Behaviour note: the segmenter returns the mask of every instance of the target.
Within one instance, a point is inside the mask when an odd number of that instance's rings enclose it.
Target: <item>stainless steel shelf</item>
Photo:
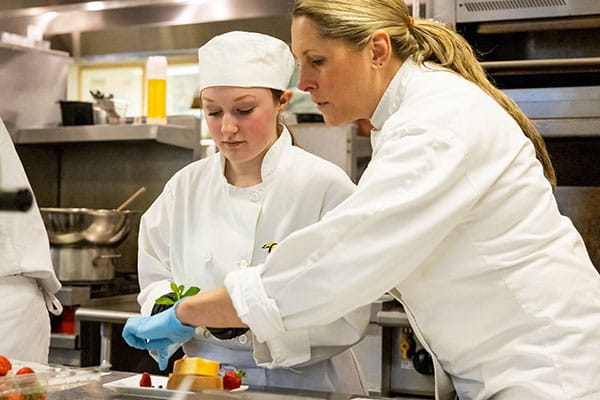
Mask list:
[[[139,125],[93,125],[69,126],[53,128],[23,129],[16,132],[15,143],[24,144],[65,143],[111,141],[125,141],[154,140],[161,143],[194,150],[200,147],[199,139],[193,129],[184,126],[172,125]]]
[[[559,138],[592,137],[600,137],[600,118],[551,118],[547,119],[533,119],[543,137],[552,138]]]
[[[581,73],[600,72],[600,57],[586,57],[584,58],[541,59],[501,61],[490,61],[481,63],[484,69],[489,73],[493,75],[523,75],[546,74]]]

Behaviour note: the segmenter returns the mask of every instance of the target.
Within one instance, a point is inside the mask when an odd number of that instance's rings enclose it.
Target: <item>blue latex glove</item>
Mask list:
[[[133,317],[128,320],[122,332],[122,336],[129,346],[143,350],[156,351],[158,354],[159,367],[162,371],[167,368],[169,358],[168,347],[173,344],[186,342],[192,338],[195,331],[195,327],[182,324],[177,318],[175,314],[176,307],[172,307],[168,309],[152,316],[144,317]]]

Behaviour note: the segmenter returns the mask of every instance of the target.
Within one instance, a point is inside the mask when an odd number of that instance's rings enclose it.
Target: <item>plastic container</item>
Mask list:
[[[99,383],[103,372],[98,367],[80,368],[74,368],[58,365],[41,364],[16,360],[11,360],[12,368],[6,376],[0,377],[0,399],[42,400],[46,398],[46,393],[53,393],[97,382]],[[17,375],[15,372],[24,367],[28,367],[35,372],[32,373]]]
[[[69,101],[60,101],[61,114],[62,118],[62,126],[86,125],[90,125],[94,124],[93,104],[91,102]]]
[[[152,56],[148,58],[146,65],[146,69],[148,101],[147,116],[147,124],[166,124],[166,87],[167,59],[163,56]]]
[[[41,373],[33,373],[18,375],[11,374],[6,376],[0,377],[0,399],[17,399],[40,400],[45,399],[49,375],[43,372]]]

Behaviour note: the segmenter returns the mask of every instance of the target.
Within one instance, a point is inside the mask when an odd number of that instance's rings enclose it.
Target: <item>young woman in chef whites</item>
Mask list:
[[[220,153],[183,168],[169,180],[161,194],[143,216],[140,226],[138,265],[141,289],[138,299],[145,315],[150,314],[156,299],[170,291],[170,281],[186,287],[197,286],[203,291],[222,286],[227,273],[264,263],[269,252],[268,243],[280,241],[293,232],[315,222],[355,191],[355,186],[340,168],[293,145],[287,128],[278,121],[292,94],[287,88],[294,66],[293,56],[285,43],[267,35],[245,32],[229,32],[212,39],[199,49],[200,92],[208,129]],[[218,361],[225,367],[240,368],[246,371],[245,384],[277,386],[364,393],[362,374],[349,347],[362,339],[368,323],[369,309],[363,308],[323,326],[295,330],[272,341],[254,342],[251,332],[245,330],[197,329],[193,338],[181,341],[186,354]],[[158,359],[161,370],[167,366],[167,354],[163,351]]]
[[[434,359],[437,399],[453,398],[453,388],[461,399],[529,400],[600,399],[600,277],[591,262],[581,238],[569,219],[560,215],[553,193],[554,174],[541,138],[517,106],[489,83],[468,45],[459,35],[432,21],[411,18],[403,0],[302,0],[295,4],[292,26],[292,49],[300,64],[299,88],[310,93],[330,125],[367,118],[372,126],[373,159],[359,182],[357,191],[319,222],[287,237],[260,268],[230,272],[224,286],[180,302],[173,312],[126,330],[126,337],[150,339],[147,346],[156,346],[185,334],[189,326],[249,326],[259,341],[269,341],[290,330],[327,323],[389,291],[404,304],[413,328]]]

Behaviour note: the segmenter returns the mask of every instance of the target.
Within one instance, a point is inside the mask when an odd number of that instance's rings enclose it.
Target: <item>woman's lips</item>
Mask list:
[[[316,102],[317,108],[320,109],[324,108],[330,103],[326,102]]]
[[[244,143],[244,141],[233,141],[229,142],[222,142],[224,146],[231,148],[233,148],[238,147]]]

